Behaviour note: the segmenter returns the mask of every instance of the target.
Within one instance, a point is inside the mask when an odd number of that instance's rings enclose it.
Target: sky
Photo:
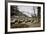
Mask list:
[[[35,13],[37,16],[37,11],[38,13],[37,8],[38,7],[28,6],[18,6],[18,10],[24,14],[30,17],[32,17],[31,14],[35,15],[34,14],[34,10],[35,8]]]

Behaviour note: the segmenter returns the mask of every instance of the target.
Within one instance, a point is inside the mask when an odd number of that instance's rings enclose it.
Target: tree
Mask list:
[[[36,8],[38,9],[38,15],[40,18],[41,11],[41,7]]]

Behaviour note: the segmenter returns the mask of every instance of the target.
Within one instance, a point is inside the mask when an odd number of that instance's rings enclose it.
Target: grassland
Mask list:
[[[36,27],[40,27],[41,21],[40,23],[40,18],[38,17],[26,17],[20,16],[22,17],[18,16],[20,17],[16,16],[14,17],[12,17],[11,20],[11,28],[25,28]]]

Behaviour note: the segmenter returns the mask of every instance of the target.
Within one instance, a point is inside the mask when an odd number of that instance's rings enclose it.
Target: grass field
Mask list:
[[[12,17],[11,20],[11,28],[25,28],[36,27],[40,27],[40,18],[36,17],[22,17],[14,16],[16,17]]]

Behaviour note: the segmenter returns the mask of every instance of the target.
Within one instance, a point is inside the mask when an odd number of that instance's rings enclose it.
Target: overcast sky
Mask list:
[[[28,6],[18,6],[18,10],[24,14],[30,17],[32,17],[31,14],[35,15],[34,14],[34,12],[33,7],[35,9],[35,13],[37,16],[37,11],[38,13],[37,8],[38,7]]]

